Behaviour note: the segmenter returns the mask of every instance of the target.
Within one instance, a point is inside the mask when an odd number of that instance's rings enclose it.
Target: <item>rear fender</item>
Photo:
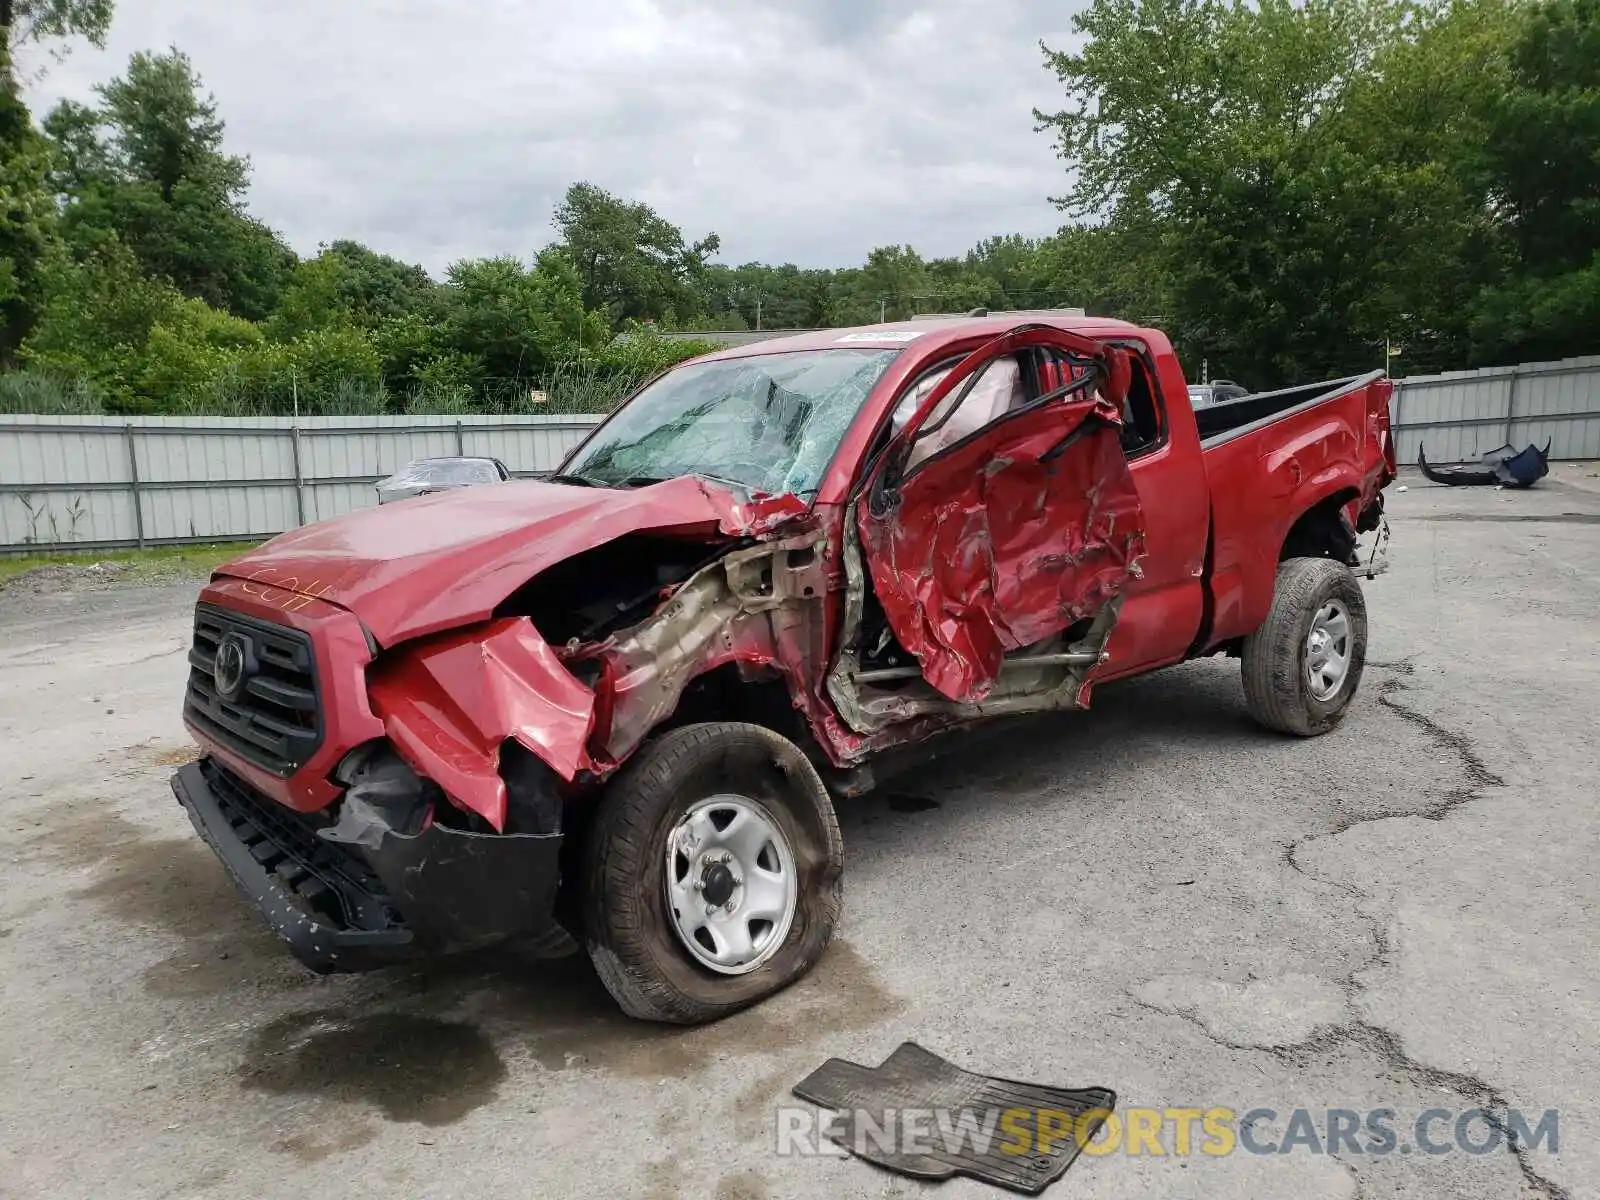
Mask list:
[[[1286,454],[1274,468],[1283,490],[1272,493],[1283,498],[1282,506],[1273,508],[1283,516],[1253,540],[1255,549],[1212,579],[1216,630],[1250,632],[1266,619],[1275,591],[1277,569],[1297,525],[1330,501],[1338,512],[1359,501],[1343,502],[1341,496],[1360,496],[1360,473],[1354,464],[1327,463],[1312,474]],[[1298,484],[1290,487],[1297,469],[1300,473]]]

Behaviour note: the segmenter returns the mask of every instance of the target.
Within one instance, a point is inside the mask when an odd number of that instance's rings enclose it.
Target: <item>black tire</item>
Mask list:
[[[803,976],[819,959],[832,936],[842,905],[843,844],[831,801],[815,768],[793,743],[764,727],[739,723],[705,723],[674,729],[641,749],[608,786],[596,813],[586,846],[584,889],[585,937],[598,976],[625,1012],[638,1019],[695,1025],[715,1020],[762,1000]],[[781,827],[793,850],[799,888],[798,907],[783,945],[772,957],[745,975],[722,975],[695,961],[683,946],[666,910],[664,849],[669,832],[692,804],[722,792],[735,792],[759,801]]]
[[[1365,662],[1367,624],[1363,593],[1355,576],[1346,565],[1328,558],[1292,558],[1279,564],[1272,605],[1266,621],[1243,643],[1242,674],[1248,710],[1255,720],[1270,729],[1305,737],[1326,733],[1340,721],[1358,689]],[[1307,642],[1315,616],[1330,601],[1339,601],[1349,615],[1349,663],[1341,687],[1325,700],[1314,696],[1307,672]]]

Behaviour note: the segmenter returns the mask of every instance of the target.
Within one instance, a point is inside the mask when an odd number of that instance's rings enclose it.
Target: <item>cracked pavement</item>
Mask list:
[[[582,963],[528,964],[501,955],[355,978],[315,979],[294,966],[238,899],[167,793],[165,777],[187,751],[178,711],[192,587],[9,598],[0,615],[0,855],[0,1130],[0,1196],[274,1197],[392,1189],[407,1196],[872,1197],[1000,1195],[966,1179],[929,1188],[851,1159],[776,1157],[775,1112],[791,1085],[833,1054],[873,1064],[910,1038],[970,1070],[1070,1086],[1107,1085],[1127,1107],[1394,1109],[1404,1117],[1431,1108],[1560,1111],[1560,1153],[1085,1156],[1047,1194],[1059,1198],[1600,1197],[1600,817],[1594,713],[1600,710],[1600,495],[1551,480],[1527,493],[1426,487],[1392,496],[1392,571],[1366,586],[1372,638],[1362,696],[1337,732],[1305,743],[1259,732],[1245,718],[1236,662],[1211,659],[1099,691],[1092,713],[1028,720],[840,808],[849,859],[841,939],[812,977],[764,1006],[706,1030],[652,1030],[617,1017]]]

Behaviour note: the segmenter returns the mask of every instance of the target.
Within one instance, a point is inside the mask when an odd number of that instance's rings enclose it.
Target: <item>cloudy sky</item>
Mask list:
[[[722,236],[722,262],[793,261],[806,266],[855,265],[874,246],[907,241],[928,255],[956,254],[993,232],[1047,233],[1061,223],[1046,197],[1060,190],[1063,174],[1046,135],[1033,132],[1032,108],[1059,106],[1059,86],[1043,65],[1037,42],[1064,45],[1077,0],[600,0],[570,5],[542,0],[121,0],[106,51],[80,46],[31,87],[39,114],[62,95],[88,99],[93,85],[119,73],[131,52],[175,45],[189,54],[227,123],[229,147],[254,163],[251,209],[304,253],[335,237],[351,237],[437,271],[458,257],[531,253],[552,239],[551,214],[566,186],[579,178],[653,205],[694,239],[713,229]]]

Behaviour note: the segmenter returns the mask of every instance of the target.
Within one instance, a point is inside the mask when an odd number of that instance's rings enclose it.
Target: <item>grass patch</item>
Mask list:
[[[216,567],[256,546],[254,542],[221,542],[215,543],[153,547],[143,550],[42,552],[19,555],[0,555],[0,589],[20,577],[42,569],[58,567],[85,569],[99,564],[113,564],[114,570],[106,572],[106,578],[121,583],[146,583],[208,575]]]

